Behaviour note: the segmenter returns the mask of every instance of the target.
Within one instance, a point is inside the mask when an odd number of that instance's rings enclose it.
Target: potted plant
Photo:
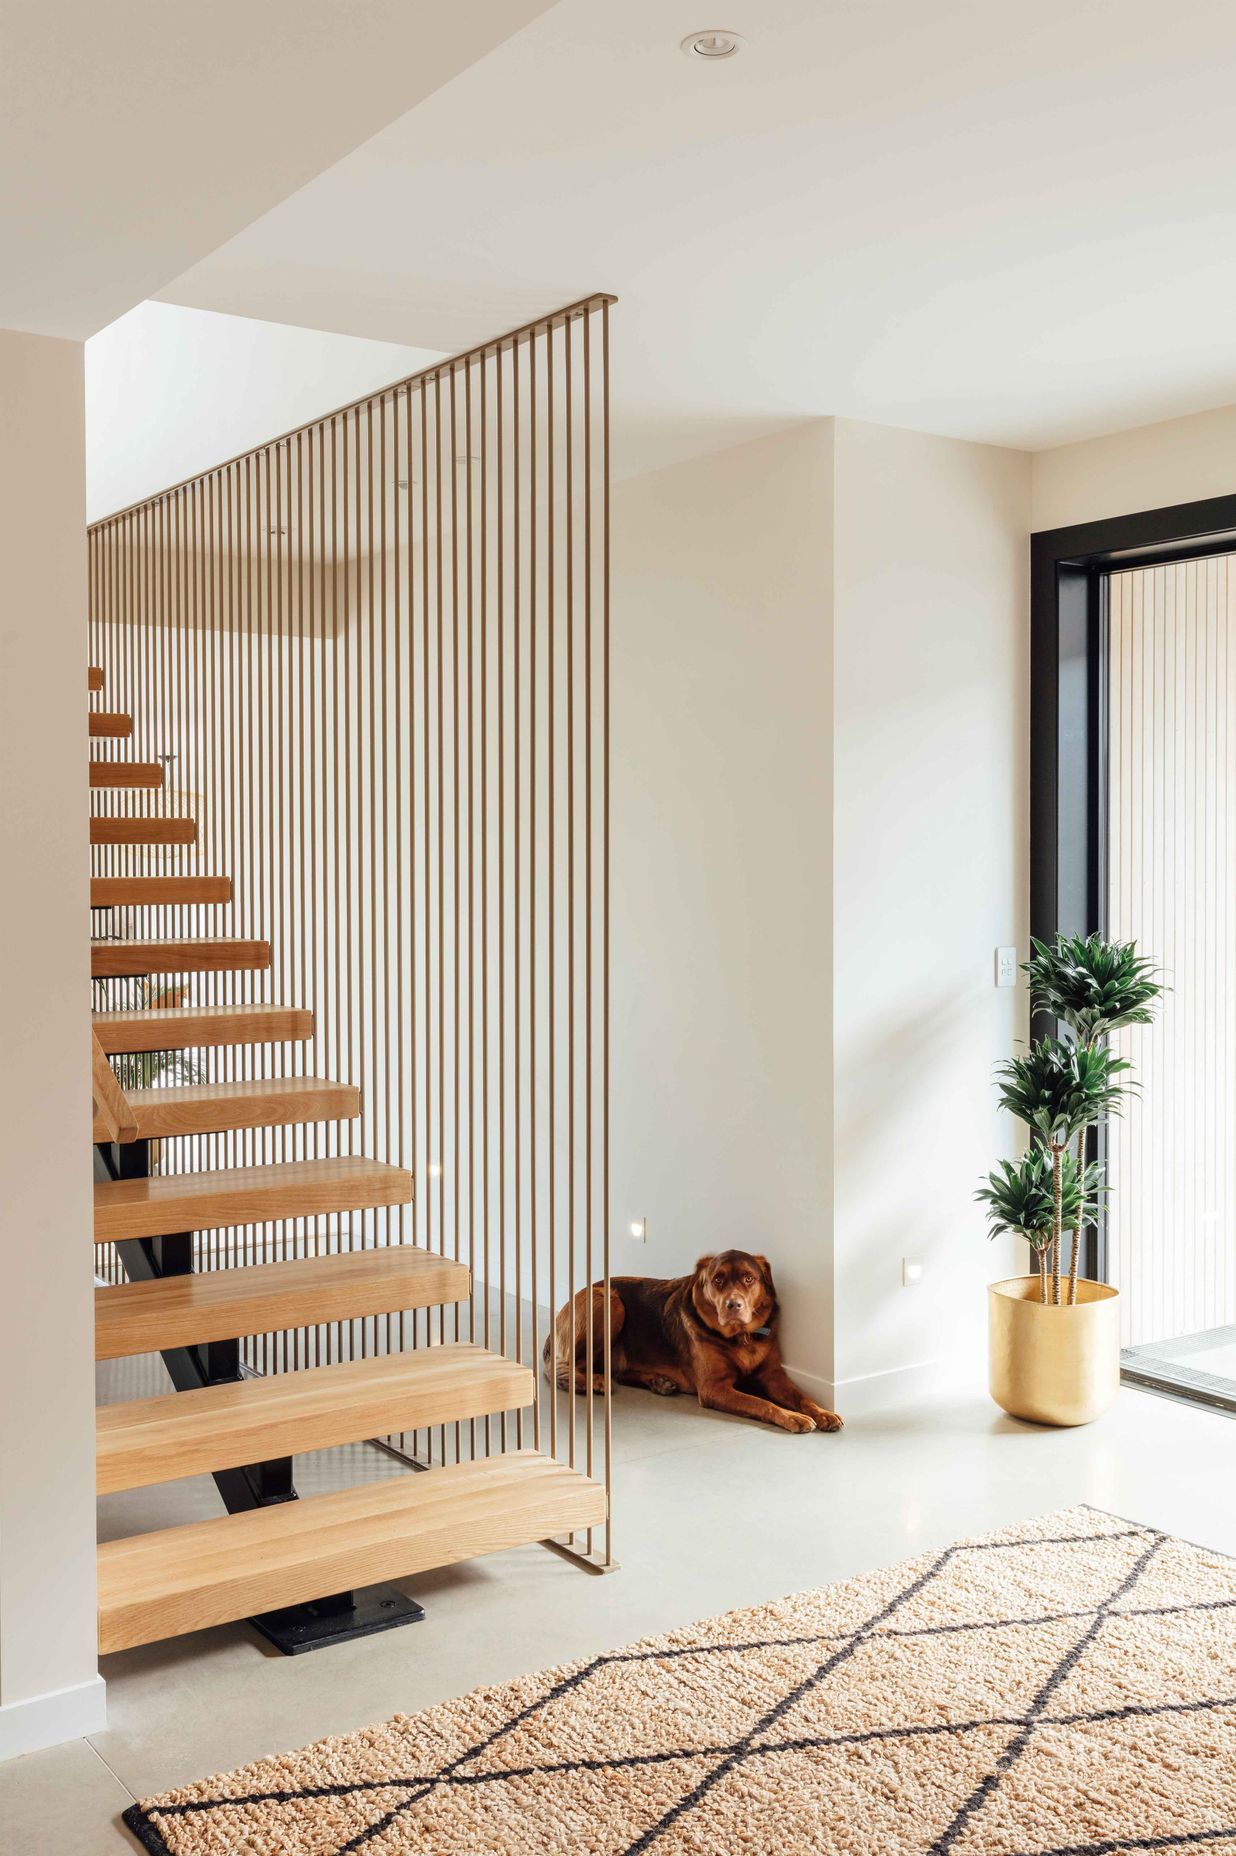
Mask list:
[[[992,1395],[1010,1415],[1059,1426],[1089,1422],[1111,1404],[1119,1384],[1119,1321],[1116,1289],[1078,1275],[1085,1228],[1096,1221],[1105,1190],[1100,1169],[1084,1160],[1088,1130],[1106,1116],[1119,1113],[1132,1085],[1127,1061],[1114,1057],[1107,1042],[1113,1030],[1150,1022],[1161,989],[1151,962],[1137,955],[1135,944],[1110,942],[1094,936],[1059,937],[1052,948],[1036,941],[1027,966],[1032,1009],[1051,1013],[1064,1037],[1045,1037],[997,1070],[1000,1103],[1026,1125],[1032,1145],[1018,1163],[1001,1163],[976,1194],[988,1207],[989,1235],[1012,1233],[1028,1240],[1036,1260],[1036,1275],[1009,1279],[989,1286],[990,1380]],[[1072,1235],[1066,1286],[1062,1281],[1064,1233]]]

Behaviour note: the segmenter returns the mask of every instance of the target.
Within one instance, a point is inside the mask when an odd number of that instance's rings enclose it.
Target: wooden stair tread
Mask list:
[[[111,712],[100,710],[88,711],[88,734],[90,738],[103,738],[120,739],[132,737],[133,723],[131,715],[120,712]]]
[[[233,1045],[237,1043],[300,1043],[314,1035],[314,1014],[298,1006],[268,1006],[262,1003],[239,1006],[158,1006],[132,1012],[97,1012],[93,1018],[94,1033],[110,1057],[140,1050],[203,1050],[210,1045]]]
[[[379,1581],[401,1577],[602,1523],[605,1516],[605,1489],[583,1475],[535,1452],[515,1452],[104,1544],[99,1547],[99,1651],[106,1653]]]
[[[196,823],[192,818],[160,816],[140,817],[114,817],[92,816],[89,822],[89,840],[91,845],[192,844],[196,841]]]
[[[94,1013],[92,1026],[105,1052],[111,1055],[159,1050],[186,1049],[241,1044],[304,1041],[313,1036],[313,1014],[307,1010],[263,1003],[247,1003],[223,1006],[181,1006]]]
[[[97,1490],[102,1494],[382,1435],[471,1419],[531,1405],[535,1390],[531,1369],[469,1343],[449,1343],[416,1351],[282,1373],[104,1407],[97,1411]]]
[[[255,939],[202,937],[159,940],[112,941],[97,940],[91,941],[91,970],[93,978],[135,976],[158,972],[264,970],[271,965],[270,943]]]
[[[121,760],[91,759],[88,764],[90,790],[117,788],[154,790],[163,787],[164,771],[162,764]]]
[[[220,1132],[248,1127],[289,1125],[354,1118],[360,1111],[360,1094],[355,1087],[312,1077],[284,1077],[128,1090],[126,1095],[139,1138],[156,1139],[188,1134]],[[97,1142],[109,1139],[96,1119],[93,1138]]]
[[[406,1170],[361,1157],[351,1156],[94,1183],[94,1241],[100,1243],[143,1238],[189,1230],[197,1231],[410,1203],[413,1195],[412,1175]]]
[[[232,901],[232,882],[230,877],[199,875],[145,875],[117,877],[94,877],[90,884],[90,903],[92,908],[194,905],[199,904],[226,904]]]
[[[104,686],[104,674],[102,668],[94,665],[88,667],[88,692],[97,692],[102,690]]]
[[[453,1260],[410,1245],[390,1245],[322,1256],[125,1283],[96,1289],[96,1357],[101,1360],[417,1308],[457,1301],[469,1294],[469,1269]]]

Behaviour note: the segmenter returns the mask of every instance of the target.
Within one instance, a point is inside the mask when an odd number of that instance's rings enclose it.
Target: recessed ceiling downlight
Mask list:
[[[689,57],[717,61],[732,58],[739,52],[744,43],[742,36],[729,30],[713,28],[693,33],[682,40],[680,50]]]

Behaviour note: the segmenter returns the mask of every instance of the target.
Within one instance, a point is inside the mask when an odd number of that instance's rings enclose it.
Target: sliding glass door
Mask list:
[[[1096,1143],[1112,1189],[1107,1217],[1088,1243],[1087,1270],[1121,1289],[1123,1367],[1131,1380],[1236,1410],[1236,497],[1039,534],[1033,538],[1031,928],[1036,937],[1096,931],[1135,943],[1161,967],[1167,990],[1155,1023],[1120,1034],[1115,1047],[1135,1065],[1141,1091]]]
[[[1108,1134],[1108,1175],[1113,1188],[1108,1226],[1108,1271],[1122,1291],[1124,1360],[1131,1370],[1214,1396],[1236,1393],[1236,858],[1236,556],[1216,555],[1110,572],[1106,575],[1107,845],[1106,893],[1107,933],[1134,941],[1161,964],[1169,990],[1155,1025],[1128,1031],[1117,1040],[1119,1054],[1135,1061],[1142,1092]]]

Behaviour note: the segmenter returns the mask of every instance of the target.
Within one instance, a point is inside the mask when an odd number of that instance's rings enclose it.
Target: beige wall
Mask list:
[[[1032,528],[1039,530],[1212,497],[1236,493],[1236,405],[1039,452],[1033,458]]]
[[[821,420],[786,437],[761,441],[622,483],[614,500],[613,759],[613,1203],[616,1273],[678,1274],[704,1252],[733,1245],[769,1253],[786,1303],[786,1345],[795,1363],[831,1379],[830,1165],[830,655],[831,423]],[[627,1227],[646,1216],[649,1243],[632,1242]]]
[[[95,1653],[90,1091],[88,1053],[84,479],[82,351],[75,343],[0,331],[0,553],[5,569],[0,635],[0,865],[6,876],[6,905],[0,918],[0,1283],[0,1757],[95,1729],[104,1723],[103,1694]]]
[[[1026,1030],[1023,990],[995,988],[994,950],[1015,943],[1024,958],[1027,929],[1028,784],[1027,457],[1013,451],[838,420],[835,463],[834,1203],[837,1402],[842,1411],[907,1393],[955,1374],[982,1384],[986,1283],[1013,1261],[989,1247],[973,1193],[980,1175],[1012,1148],[1013,1130],[995,1107],[991,1070]],[[918,1286],[902,1287],[902,1258],[921,1260],[926,1272]]]

